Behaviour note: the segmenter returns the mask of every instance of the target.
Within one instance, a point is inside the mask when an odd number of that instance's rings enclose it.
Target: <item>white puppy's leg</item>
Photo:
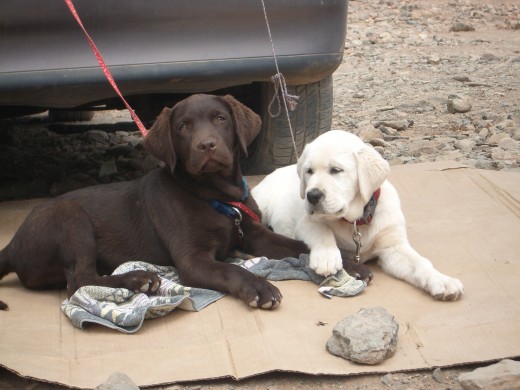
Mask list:
[[[298,221],[295,231],[295,238],[303,241],[310,247],[310,257],[309,266],[318,274],[325,276],[333,275],[343,268],[343,264],[341,254],[339,249],[333,231],[327,225],[322,222],[314,222],[305,217]]]
[[[387,248],[378,254],[379,259],[379,263],[384,272],[390,275],[408,282],[413,285],[426,291],[435,298],[441,300],[457,300],[463,295],[463,285],[459,280],[443,274],[436,270],[430,261],[416,252],[409,244],[402,244],[400,245]]]

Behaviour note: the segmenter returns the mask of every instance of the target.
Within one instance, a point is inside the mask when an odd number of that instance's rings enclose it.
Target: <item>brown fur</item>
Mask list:
[[[242,174],[238,163],[240,156],[247,156],[247,147],[260,131],[261,121],[255,113],[230,96],[194,95],[169,108],[165,108],[156,121],[144,141],[146,149],[167,165],[134,181],[96,186],[71,192],[37,206],[27,218],[6,248],[0,251],[0,277],[15,271],[23,285],[32,289],[57,289],[67,287],[69,297],[81,286],[90,285],[126,288],[136,292],[154,293],[161,282],[155,274],[144,271],[135,271],[112,277],[111,272],[125,261],[138,260],[160,265],[175,265],[184,285],[211,289],[230,294],[255,307],[275,308],[282,300],[278,288],[240,267],[222,262],[237,248],[247,254],[272,258],[296,257],[309,250],[305,244],[274,233],[244,214],[241,226],[245,237],[239,241],[233,220],[213,209],[210,203],[212,199],[223,201],[238,201],[243,195]],[[256,203],[250,195],[244,202],[251,209],[261,215]]]

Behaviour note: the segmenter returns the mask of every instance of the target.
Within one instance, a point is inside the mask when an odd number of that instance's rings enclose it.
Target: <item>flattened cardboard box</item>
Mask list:
[[[298,281],[276,282],[284,297],[282,305],[274,311],[252,310],[236,299],[227,296],[197,313],[177,310],[163,318],[146,321],[142,329],[132,336],[95,325],[82,330],[75,329],[60,310],[60,304],[66,297],[64,292],[34,292],[23,289],[15,276],[11,275],[0,282],[0,296],[11,306],[9,311],[0,313],[0,364],[20,375],[82,388],[92,388],[102,383],[115,371],[125,372],[140,386],[222,377],[242,378],[273,371],[344,375],[374,372],[387,372],[456,365],[520,356],[520,173],[475,170],[450,161],[393,167],[390,179],[399,191],[412,245],[442,272],[462,280],[465,286],[465,295],[459,302],[438,302],[420,290],[383,274],[375,264],[371,265],[376,277],[362,294],[355,297],[326,299],[317,292],[317,286],[310,282]],[[325,346],[335,324],[346,316],[357,312],[360,308],[381,306],[394,315],[400,326],[397,351],[393,357],[376,366],[358,365],[327,353]],[[5,246],[35,201],[0,203],[0,247]]]

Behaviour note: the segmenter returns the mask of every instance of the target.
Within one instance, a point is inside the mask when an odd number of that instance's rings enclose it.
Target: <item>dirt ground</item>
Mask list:
[[[440,135],[449,130],[475,131],[475,123],[484,117],[498,116],[515,120],[518,134],[520,91],[520,6],[517,0],[400,0],[350,0],[349,5],[349,18],[344,61],[334,75],[335,101],[333,128],[353,130],[369,127],[383,118],[405,120],[410,125],[399,132],[402,142]],[[468,365],[454,368],[443,367],[433,375],[433,369],[413,372],[353,376],[349,377],[311,376],[292,373],[270,373],[238,382],[228,379],[179,384],[154,388],[175,389],[281,389],[402,389],[461,389],[457,379],[460,373],[472,370],[476,367]],[[0,389],[58,390],[65,387],[20,378],[4,369],[0,369]],[[473,109],[465,115],[454,115],[447,112],[445,102],[449,94],[464,94],[470,101]],[[456,21],[469,25],[475,31],[451,31]],[[421,107],[424,101],[435,109],[408,111],[405,107]]]

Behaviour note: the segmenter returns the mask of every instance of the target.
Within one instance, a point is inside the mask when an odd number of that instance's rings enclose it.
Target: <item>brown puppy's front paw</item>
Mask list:
[[[132,271],[125,274],[125,278],[124,287],[136,293],[144,293],[148,295],[151,295],[157,291],[161,284],[161,280],[159,276],[152,272],[144,271],[136,270],[138,271]]]
[[[356,278],[356,279],[361,280],[368,284],[371,280],[373,278],[373,274],[369,268],[369,267],[361,263],[356,262],[351,260],[343,260],[343,266],[349,275]]]
[[[239,294],[240,299],[241,299],[250,306],[255,308],[270,309],[274,309],[279,306],[282,300],[282,295],[277,287],[266,281],[258,278],[252,285],[250,284],[246,285]]]

